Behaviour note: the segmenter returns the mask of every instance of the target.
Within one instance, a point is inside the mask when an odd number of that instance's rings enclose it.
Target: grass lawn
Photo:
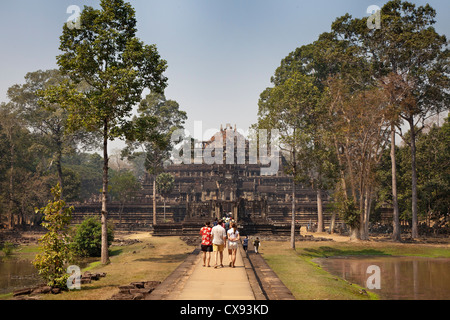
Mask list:
[[[98,281],[94,281],[90,284],[83,284],[81,290],[76,290],[56,295],[47,294],[40,297],[41,300],[104,300],[109,298],[114,294],[119,292],[118,287],[122,285],[127,285],[132,282],[143,281],[163,281],[194,249],[195,247],[189,246],[178,237],[152,237],[148,232],[128,235],[120,238],[138,239],[143,242],[125,246],[112,246],[110,249],[110,264],[103,266],[99,260],[91,263],[87,267],[82,269],[82,272],[88,271],[95,272],[103,272],[107,273],[106,277],[102,278]],[[22,259],[27,255],[31,261],[37,251],[37,246],[24,246],[14,255],[20,255]],[[7,299],[8,296],[0,298]]]
[[[296,250],[291,250],[289,242],[269,241],[263,241],[261,248],[261,254],[270,266],[298,300],[349,300],[356,299],[361,300],[378,299],[377,295],[367,290],[368,295],[359,293],[363,288],[328,273],[311,260],[315,258],[338,256],[414,256],[437,257],[450,257],[450,247],[446,245],[412,244],[402,243],[367,241],[356,242],[344,241],[338,241],[315,242],[307,241],[296,242]]]

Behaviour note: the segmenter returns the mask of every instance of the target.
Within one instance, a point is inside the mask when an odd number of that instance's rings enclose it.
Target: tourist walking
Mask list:
[[[211,253],[213,250],[211,239],[212,228],[210,227],[210,223],[211,222],[207,221],[204,227],[202,227],[200,231],[200,235],[202,236],[201,249],[203,253],[203,267],[205,267],[207,261],[207,267],[210,267],[210,263]]]
[[[218,260],[218,255],[220,259],[220,267],[223,267],[223,252],[226,246],[226,240],[227,236],[225,230],[222,226],[223,221],[219,220],[217,226],[213,227],[211,233],[212,239],[213,251],[215,255],[215,267],[213,268],[217,268],[219,265],[217,264]]]
[[[230,228],[230,219],[228,218],[226,218],[225,227],[226,232],[228,232],[228,231]]]
[[[231,228],[227,231],[228,243],[228,253],[230,258],[230,262],[229,266],[234,268],[235,266],[237,249],[238,247],[238,242],[240,239],[239,231],[237,229],[237,223],[232,223]]]
[[[247,234],[243,240],[243,244],[242,242],[243,246],[243,248],[245,252],[247,252],[248,246],[248,239],[249,241],[248,236]]]
[[[261,245],[261,243],[259,239],[259,237],[257,237],[256,240],[255,239],[253,243],[254,247],[255,253],[258,253],[260,245]]]

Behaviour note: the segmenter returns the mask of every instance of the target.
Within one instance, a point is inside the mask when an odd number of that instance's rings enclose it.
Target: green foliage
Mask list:
[[[127,141],[127,147],[122,153],[130,160],[139,155],[135,150],[142,146],[145,150],[145,167],[148,173],[152,175],[157,175],[163,171],[164,163],[170,159],[170,153],[173,147],[173,143],[171,140],[172,133],[178,129],[182,129],[187,116],[186,112],[180,110],[179,105],[176,101],[171,100],[167,100],[163,94],[151,93],[144,98],[140,103],[138,110],[139,116],[134,118],[132,125],[134,134],[128,137],[137,142]]]
[[[72,182],[74,194],[74,200],[87,201],[91,199],[93,195],[98,195],[102,187],[102,178],[103,158],[95,152],[95,154],[85,153],[73,153],[64,157],[63,158],[63,164],[66,169],[76,173],[76,183]],[[70,190],[66,190],[65,197],[69,195]],[[75,191],[78,190],[77,196],[75,198]],[[66,189],[70,187],[67,184]]]
[[[49,202],[45,208],[40,209],[35,209],[36,213],[41,212],[44,216],[44,221],[41,225],[49,231],[40,239],[40,253],[36,255],[33,264],[49,286],[64,289],[67,287],[66,282],[69,276],[66,272],[66,263],[70,261],[73,257],[70,245],[70,239],[68,235],[69,227],[71,222],[73,207],[67,208],[65,203],[61,198],[61,189],[59,184],[51,190],[55,200]]]
[[[156,187],[159,193],[163,195],[167,195],[168,194],[173,190],[174,186],[174,178],[171,174],[167,173],[162,173],[156,177]]]
[[[111,185],[110,193],[113,199],[122,203],[124,203],[132,199],[142,187],[138,179],[134,176],[132,172],[126,171],[121,171],[119,172],[114,172],[110,180],[110,187]]]
[[[358,228],[360,224],[360,212],[358,208],[353,199],[345,199],[338,204],[339,211],[339,215],[344,222],[350,227],[353,228]]]
[[[63,182],[64,188],[64,195],[65,201],[69,202],[74,201],[80,200],[80,196],[81,180],[80,174],[76,171],[72,169],[68,168],[63,168],[62,171]]]
[[[450,186],[450,151],[450,144],[449,133],[450,123],[448,117],[444,124],[440,127],[433,125],[428,132],[418,133],[416,155],[418,179],[418,202],[419,214],[422,218],[428,215],[434,219],[438,219],[448,215]],[[410,145],[406,144],[401,146],[396,146],[397,162],[397,172],[398,176],[397,183],[400,217],[405,220],[411,220],[411,150]],[[379,206],[392,203],[391,168],[390,152],[386,151],[380,165],[377,170],[377,178],[380,186],[378,192]],[[410,136],[408,131],[405,136]]]
[[[0,242],[0,249],[2,250],[6,257],[10,256],[13,252],[14,246],[13,244],[9,242],[6,242],[2,244]]]
[[[57,63],[62,74],[71,79],[44,91],[42,95],[46,101],[59,104],[68,114],[68,132],[77,132],[81,127],[90,132],[101,132],[103,141],[102,214],[106,222],[108,190],[108,141],[117,138],[135,139],[136,131],[142,131],[142,127],[155,127],[155,121],[151,118],[144,118],[137,127],[131,119],[134,106],[140,101],[144,90],[148,89],[152,92],[163,93],[168,79],[163,75],[167,67],[167,62],[161,58],[155,45],[146,45],[136,37],[137,31],[136,13],[130,3],[122,0],[101,0],[99,10],[86,5],[80,15],[80,27],[71,28],[64,24],[59,47],[61,53],[57,58]],[[109,260],[106,238],[102,250],[102,263],[106,264]],[[105,238],[107,231],[104,223],[102,233]]]
[[[76,255],[84,257],[100,257],[101,255],[102,230],[101,221],[97,218],[87,218],[77,227],[72,238],[72,247],[76,254]],[[108,247],[114,239],[114,233],[112,225],[108,224]]]
[[[143,90],[148,89],[155,92],[163,92],[167,79],[163,74],[167,67],[167,62],[161,59],[155,45],[144,45],[137,37],[135,12],[130,3],[120,0],[101,0],[99,10],[86,5],[80,16],[80,28],[69,28],[65,23],[60,40],[60,49],[62,53],[56,59],[62,73],[70,78],[71,82],[66,82],[48,89],[44,94],[45,98],[49,101],[59,102],[68,113],[68,124],[71,131],[77,131],[79,127],[84,127],[89,131],[104,130],[103,135],[108,138],[119,137],[129,133],[130,126],[127,119],[131,114],[133,106],[140,101]],[[87,84],[84,89],[78,87],[83,83]]]

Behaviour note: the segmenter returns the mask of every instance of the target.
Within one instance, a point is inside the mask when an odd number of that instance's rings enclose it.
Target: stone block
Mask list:
[[[131,285],[138,289],[144,288],[144,282],[135,282],[131,283]]]
[[[140,289],[133,289],[129,290],[130,294],[135,295],[140,293],[145,294],[151,293],[150,292],[154,289],[146,288],[148,289],[142,288]]]
[[[145,296],[143,295],[145,294],[139,293],[134,295],[133,296],[132,300],[143,300]]]
[[[87,284],[91,283],[91,278],[89,277],[85,277],[83,276],[80,281],[82,285],[83,284]]]
[[[159,281],[146,281],[148,282],[144,282],[144,288],[150,288],[154,289],[155,288],[160,284],[162,283]]]
[[[130,290],[135,289],[135,287],[131,285],[126,285],[122,286],[119,286],[119,292],[125,294],[129,294],[130,292]]]
[[[31,294],[31,293],[33,290],[33,288],[25,288],[27,289],[22,289],[14,291],[13,294],[14,297],[23,295],[27,295]]]
[[[51,291],[52,294],[57,294],[61,293],[61,289],[59,288],[55,288],[57,287],[51,289]]]
[[[31,295],[46,294],[51,292],[52,288],[49,286],[41,286],[43,287],[38,287],[34,289],[31,293]]]
[[[90,280],[97,281],[98,281],[100,277],[99,274],[95,273],[96,274],[91,274],[90,278],[92,279]]]
[[[108,300],[133,300],[133,296],[129,294],[128,294],[119,293],[114,295]]]

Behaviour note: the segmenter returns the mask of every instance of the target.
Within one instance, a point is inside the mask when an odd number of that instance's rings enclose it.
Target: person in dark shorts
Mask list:
[[[244,238],[242,243],[244,251],[247,252],[248,246],[248,241],[249,239],[247,234],[245,237],[246,238]]]
[[[212,229],[210,226],[210,221],[206,222],[204,227],[202,227],[200,231],[200,235],[202,236],[201,249],[203,253],[203,266],[205,267],[207,261],[207,266],[210,267],[210,263],[211,253],[213,250],[213,248],[211,240],[211,233]]]
[[[254,247],[255,253],[258,254],[259,250],[260,245],[261,247],[261,243],[258,236],[257,238],[256,236],[256,241],[255,239],[253,243]]]

